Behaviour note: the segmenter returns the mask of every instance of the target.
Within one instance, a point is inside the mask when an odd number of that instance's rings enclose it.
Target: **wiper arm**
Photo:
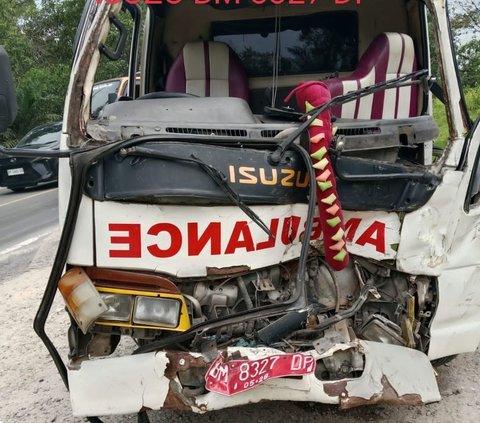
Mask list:
[[[353,91],[341,96],[334,97],[329,101],[311,110],[308,114],[304,114],[302,118],[308,117],[308,119],[292,132],[288,135],[286,139],[279,143],[276,149],[269,155],[269,161],[273,164],[279,164],[284,153],[299,135],[306,130],[321,113],[329,107],[344,104],[349,102],[372,94],[383,90],[395,88],[414,78],[421,78],[417,83],[421,84],[423,79],[429,74],[427,69],[422,70],[410,73],[398,78],[372,85],[359,90]]]
[[[231,201],[236,205],[271,238],[276,238],[274,236],[268,227],[252,209],[242,201],[239,195],[228,183],[226,176],[220,171],[214,167],[206,163],[194,155],[192,154],[189,158],[166,154],[149,148],[133,146],[134,147],[125,148],[121,149],[119,153],[122,157],[133,156],[169,160],[183,161],[197,164],[222,190]]]

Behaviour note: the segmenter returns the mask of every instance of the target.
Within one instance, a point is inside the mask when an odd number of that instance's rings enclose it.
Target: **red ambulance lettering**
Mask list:
[[[110,239],[111,244],[127,245],[128,249],[112,250],[109,251],[111,258],[141,258],[141,228],[140,224],[109,224],[109,232],[122,232],[127,234],[127,236],[111,236]]]
[[[180,250],[182,245],[182,234],[179,228],[173,224],[167,223],[159,223],[152,226],[148,231],[148,235],[158,236],[159,234],[163,232],[167,233],[170,237],[170,247],[163,249],[158,246],[158,244],[152,244],[146,247],[152,256],[160,258],[167,258],[175,256]]]
[[[361,222],[361,218],[351,218],[345,223],[346,241],[346,242],[351,243],[352,243],[357,231],[359,226]]]
[[[236,222],[226,248],[225,254],[234,254],[237,249],[241,249],[245,248],[248,253],[255,250],[254,244],[251,232],[247,221],[242,221],[240,222]]]
[[[282,242],[285,246],[293,243],[297,236],[300,223],[301,219],[299,216],[293,216],[285,219],[283,225],[281,237]]]
[[[209,242],[210,244],[210,255],[221,255],[221,222],[213,222],[209,224],[201,235],[199,235],[198,227],[198,223],[192,222],[187,224],[188,244],[188,256],[198,256],[204,249]]]
[[[276,239],[279,223],[279,218],[274,218],[276,219],[272,219],[270,225],[269,229],[273,236],[269,237],[268,241],[263,241],[259,243],[255,246],[257,251],[265,249],[273,248],[275,247]]]
[[[198,222],[186,222],[180,226],[174,223],[160,222],[142,230],[140,223],[110,223],[107,228],[110,233],[110,243],[109,258],[141,258],[145,249],[152,256],[158,258],[170,258],[179,254],[183,247],[187,256],[192,257],[198,256],[203,253],[213,256],[234,254],[242,250],[246,252],[258,251],[276,248],[281,244],[287,246],[295,243],[303,239],[304,233],[299,233],[302,218],[298,216],[290,216],[282,219],[273,217],[268,224],[272,236],[268,238],[264,235],[256,235],[259,239],[254,239],[252,232],[253,224],[246,221],[237,221],[229,233],[225,227],[228,223],[218,222],[211,222],[200,228]],[[346,221],[346,239],[349,244],[363,247],[368,244],[374,247],[378,253],[385,254],[386,250],[386,223],[379,221],[375,221],[363,230],[362,218],[351,218]],[[320,238],[321,230],[317,216],[312,227],[311,241]]]
[[[363,246],[370,244],[374,246],[377,252],[385,254],[385,223],[376,221],[371,225],[369,226],[361,236],[357,239],[356,244]]]

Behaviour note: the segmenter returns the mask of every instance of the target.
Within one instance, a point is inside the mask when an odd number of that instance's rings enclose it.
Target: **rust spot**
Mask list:
[[[88,72],[92,62],[92,59],[97,49],[105,22],[109,19],[109,14],[105,13],[101,18],[101,21],[91,34],[89,39],[85,44],[83,48],[83,54],[77,58],[79,62],[77,71],[73,74],[73,88],[70,94],[67,118],[67,132],[71,135],[68,143],[70,147],[81,145],[81,141],[86,141],[85,130],[84,113],[86,109],[86,99],[83,91],[84,83],[83,79]],[[107,10],[112,9],[107,7]]]
[[[234,266],[221,268],[215,267],[208,267],[206,268],[207,272],[207,276],[230,276],[238,274],[241,274],[250,270],[250,267],[245,265],[240,265],[242,266]]]
[[[176,377],[178,371],[185,371],[194,368],[204,368],[208,367],[209,363],[207,363],[203,357],[194,357],[188,353],[182,352],[169,351],[166,354],[169,361],[166,368],[165,373],[166,377],[172,380]]]
[[[178,385],[175,381],[170,381],[169,390],[167,395],[165,399],[163,407],[169,409],[173,409],[183,411],[192,411],[191,405],[189,403],[188,399],[183,396],[178,390]]]
[[[340,409],[344,410],[364,405],[386,404],[389,405],[423,405],[423,402],[419,394],[407,394],[400,396],[398,394],[389,382],[386,376],[383,376],[381,381],[383,386],[382,392],[373,395],[371,398],[367,399],[359,397],[349,397],[347,392],[340,396]]]
[[[323,389],[324,387],[324,392],[328,395],[334,397],[338,397],[344,392],[346,392],[347,381],[343,380],[345,381],[340,381],[332,383],[324,384]]]

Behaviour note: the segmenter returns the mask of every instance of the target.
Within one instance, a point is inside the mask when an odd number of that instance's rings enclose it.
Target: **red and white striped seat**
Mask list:
[[[187,93],[202,97],[239,97],[248,101],[248,81],[246,73],[238,57],[228,45],[218,42],[207,42],[200,41],[186,43],[181,52],[175,60],[170,69],[167,77],[165,91]]]
[[[375,84],[399,77],[417,70],[417,65],[413,40],[409,35],[398,33],[382,33],[376,37],[359,61],[357,69],[350,76],[326,80],[324,81],[329,88],[333,97]],[[347,119],[388,119],[405,118],[417,116],[418,102],[418,86],[407,86],[399,88],[382,91],[335,108],[333,112],[337,117]]]

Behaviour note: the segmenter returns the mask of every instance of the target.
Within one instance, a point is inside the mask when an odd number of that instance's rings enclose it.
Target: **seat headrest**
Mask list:
[[[167,76],[166,91],[183,92],[204,97],[239,97],[248,101],[248,81],[246,73],[238,57],[226,43],[214,42],[195,41],[186,43],[181,52],[174,62]]]
[[[413,40],[409,35],[398,33],[380,33],[372,42],[359,61],[356,69],[351,75],[324,81],[329,88],[333,97],[399,77],[417,70],[417,65]],[[336,116],[347,119],[391,119],[412,117],[417,115],[418,107],[418,86],[405,86],[376,93],[337,107],[333,109]]]
[[[379,34],[370,45],[360,60],[357,70],[353,73],[366,72],[374,67],[381,68],[387,74],[405,74],[411,72],[415,61],[415,50],[412,38],[407,34],[387,32]]]

